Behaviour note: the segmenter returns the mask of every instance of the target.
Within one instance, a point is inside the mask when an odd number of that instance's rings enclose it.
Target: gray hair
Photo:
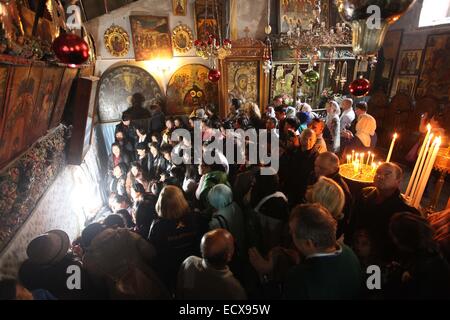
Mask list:
[[[325,249],[335,245],[336,241],[336,236],[337,222],[326,208],[316,202],[315,204],[309,204],[297,205],[292,211],[290,215],[290,221],[295,223],[294,234],[295,238],[299,240],[311,240],[317,249]]]

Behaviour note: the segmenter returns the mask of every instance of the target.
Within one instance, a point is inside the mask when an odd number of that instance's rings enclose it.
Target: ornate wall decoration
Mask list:
[[[105,46],[110,54],[117,57],[121,57],[127,55],[129,51],[130,42],[128,34],[122,27],[116,25],[112,25],[106,30],[104,34],[104,38]]]
[[[181,24],[179,25],[173,29],[172,34],[172,41],[173,47],[177,53],[185,53],[189,51],[193,46],[193,35],[191,29],[186,25]]]
[[[422,69],[420,73],[420,80],[419,85],[417,88],[417,96],[422,97],[428,95],[433,96],[444,101],[449,100],[450,94],[450,44],[450,33],[445,33],[441,34],[434,34],[428,36],[422,64]]]
[[[148,72],[141,68],[134,66],[125,65],[110,69],[103,73],[99,84],[98,103],[100,121],[105,122],[120,121],[123,112],[131,106],[131,98],[133,94],[138,93],[143,94],[145,98],[144,107],[148,107],[152,104],[157,104],[162,105],[164,101],[163,94],[157,82]]]
[[[258,40],[250,38],[242,38],[234,41],[231,50],[231,54],[224,59],[220,61],[222,76],[219,84],[222,92],[228,93],[220,96],[220,115],[225,116],[228,112],[228,108],[232,98],[238,98],[245,102],[255,102],[260,108],[264,108],[268,97],[268,80],[265,76],[263,71],[264,57],[264,43]]]
[[[218,105],[218,87],[216,83],[213,83],[208,80],[208,75],[209,69],[203,65],[199,64],[189,64],[178,69],[172,76],[169,82],[167,92],[167,106],[166,113],[171,115],[178,114],[187,114],[191,113],[193,109],[199,106],[203,106],[207,104]]]
[[[2,251],[20,227],[27,219],[39,200],[52,183],[58,174],[65,166],[65,150],[68,134],[68,130],[64,126],[60,126],[40,141],[39,141],[22,156],[10,165],[0,173],[0,251]]]
[[[187,10],[187,0],[172,0],[172,8],[173,6],[172,14],[175,16],[186,16]]]
[[[151,60],[157,58],[172,58],[173,55],[171,41],[168,17],[149,16],[141,15],[134,16],[130,16],[130,21],[133,40],[133,46],[135,54],[135,61]]]

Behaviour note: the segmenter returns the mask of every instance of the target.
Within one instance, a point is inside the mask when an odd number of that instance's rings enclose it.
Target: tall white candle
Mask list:
[[[367,162],[366,165],[369,165],[370,158],[371,156],[371,151],[369,151],[368,154]]]
[[[418,187],[417,194],[415,197],[413,206],[417,208],[420,204],[423,194],[427,184],[437,156],[441,143],[441,137],[439,137],[434,140],[432,152],[431,156],[429,160],[422,176],[422,178],[420,186]]]
[[[397,138],[397,133],[394,133],[392,141],[390,147],[387,157],[385,162],[390,162],[391,157],[395,142]]]
[[[406,197],[411,197],[411,193],[412,187],[414,183],[417,178],[416,176],[417,174],[419,164],[421,160],[424,155],[425,147],[428,141],[431,131],[431,126],[429,123],[427,126],[427,133],[421,147],[420,151],[410,178],[405,194]]]
[[[433,138],[433,134],[430,134],[430,135],[425,146],[424,152],[421,158],[417,169],[416,176],[411,188],[409,195],[410,199],[410,202],[411,206],[414,201],[414,196],[416,192],[423,172],[424,164],[430,150],[431,144]]]

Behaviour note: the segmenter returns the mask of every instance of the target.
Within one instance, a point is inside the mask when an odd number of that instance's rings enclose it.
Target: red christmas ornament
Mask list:
[[[208,77],[209,81],[213,82],[217,82],[220,78],[221,76],[221,72],[219,70],[215,69],[210,69],[209,74],[208,72]]]
[[[351,94],[357,97],[361,97],[365,96],[369,93],[371,86],[370,81],[366,79],[361,76],[360,78],[353,81],[349,86],[349,90]]]
[[[89,57],[89,48],[87,43],[80,37],[74,34],[67,33],[61,35],[55,39],[52,45],[53,50],[57,58],[63,63],[74,65],[78,65],[84,63]]]

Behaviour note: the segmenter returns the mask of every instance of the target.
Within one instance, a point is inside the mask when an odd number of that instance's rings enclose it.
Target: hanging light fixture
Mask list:
[[[270,23],[270,0],[268,0],[267,7],[268,8],[267,15],[267,24],[265,28],[265,32],[266,36],[264,52],[263,58],[264,60],[263,69],[266,76],[269,74],[273,66],[272,55],[272,44],[269,36],[272,30]]]
[[[379,1],[371,0],[336,0],[336,4],[340,15],[343,20],[352,25],[352,43],[353,51],[359,61],[364,60],[368,60],[372,69],[377,62],[376,56],[383,42],[389,26],[400,18],[416,0]],[[370,82],[362,76],[353,81],[350,87],[351,93],[357,96],[362,96],[367,95],[370,89]],[[372,4],[378,8],[379,15],[378,19],[369,20],[374,15],[374,11],[368,10]]]
[[[206,22],[208,18],[208,0],[205,0],[205,15],[204,19],[205,21],[203,29],[203,33],[199,32],[198,37],[194,42],[197,56],[201,57],[206,60],[209,60],[210,67],[210,71],[208,75],[208,79],[213,82],[219,81],[221,75],[219,70],[217,70],[216,65],[217,59],[225,59],[231,52],[232,45],[230,40],[226,38],[222,40],[221,28],[216,0],[212,0],[212,16],[217,22],[217,34],[214,35],[215,29],[211,35],[206,28]]]

